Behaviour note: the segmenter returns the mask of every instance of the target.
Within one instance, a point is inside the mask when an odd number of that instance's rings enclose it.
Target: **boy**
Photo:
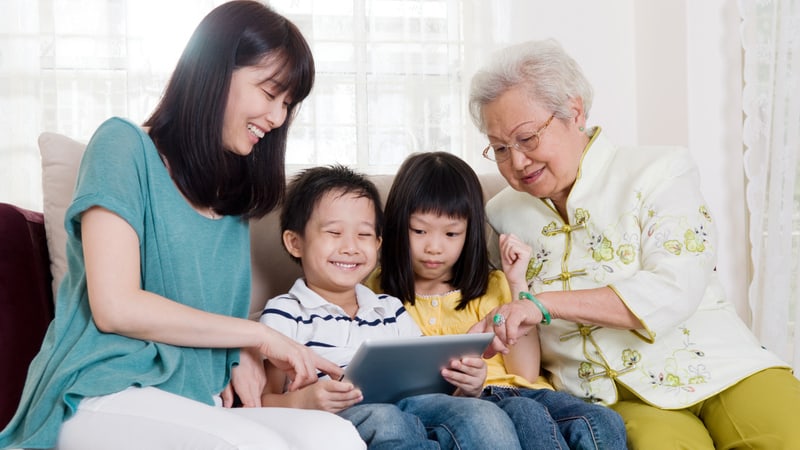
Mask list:
[[[360,283],[375,267],[381,241],[382,211],[377,188],[362,175],[342,166],[310,168],[296,177],[289,186],[280,219],[283,243],[287,251],[303,268],[304,277],[296,281],[289,293],[270,300],[261,316],[261,322],[313,349],[322,356],[343,367],[347,365],[361,342],[368,338],[421,336],[421,332],[398,299],[384,295],[378,296]],[[336,413],[352,422],[370,448],[498,448],[509,449],[520,448],[513,423],[496,405],[473,398],[436,394],[413,396],[392,404],[360,404],[361,392],[350,383],[334,380],[324,375],[316,383],[292,392],[286,392],[287,376],[266,361],[268,384],[262,397],[262,405],[325,410]],[[445,372],[447,378],[472,377],[482,382],[486,375],[485,363],[479,358],[463,358]],[[463,392],[474,397],[480,392],[479,386],[475,392]]]

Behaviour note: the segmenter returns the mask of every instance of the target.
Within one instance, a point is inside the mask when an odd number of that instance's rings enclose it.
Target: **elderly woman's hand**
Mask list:
[[[492,344],[482,356],[488,358],[498,353],[508,353],[508,348],[514,345],[518,339],[527,334],[540,323],[543,317],[541,312],[534,303],[528,300],[515,300],[509,303],[502,305],[494,309],[481,320],[470,328],[469,332],[495,332],[495,337]]]

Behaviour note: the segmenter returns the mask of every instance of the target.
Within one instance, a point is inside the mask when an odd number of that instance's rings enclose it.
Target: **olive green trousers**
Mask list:
[[[676,410],[665,410],[646,404],[623,386],[617,385],[620,392],[620,402],[610,406],[624,418],[628,435],[628,445],[630,450],[701,450],[760,449],[767,450],[800,449],[800,382],[788,369],[774,368],[756,373],[714,396],[684,409]]]

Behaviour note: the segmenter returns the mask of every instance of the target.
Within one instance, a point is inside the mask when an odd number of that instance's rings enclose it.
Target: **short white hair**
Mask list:
[[[558,42],[552,39],[536,41],[530,41],[507,47],[493,54],[492,58],[472,77],[469,101],[469,109],[472,120],[481,132],[486,133],[486,126],[482,113],[484,107],[495,100],[508,90],[523,85],[531,99],[555,114],[557,118],[565,119],[570,118],[570,99],[581,99],[583,103],[584,118],[588,118],[593,98],[593,90],[577,62],[566,53]]]

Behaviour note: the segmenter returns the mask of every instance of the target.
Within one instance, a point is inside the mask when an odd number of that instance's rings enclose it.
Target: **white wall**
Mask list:
[[[746,228],[745,180],[742,157],[743,153],[742,132],[742,53],[739,34],[740,18],[736,2],[729,0],[706,0],[701,2],[687,1],[687,25],[688,107],[688,144],[699,166],[702,177],[702,187],[714,215],[720,238],[718,256],[718,271],[740,315],[750,324],[750,314],[747,302],[747,290],[749,283],[749,249]]]
[[[728,0],[707,0],[700,2],[684,0],[623,0],[554,2],[549,0],[513,1],[511,7],[508,42],[554,37],[580,63],[595,89],[595,101],[589,120],[590,125],[600,125],[617,144],[670,144],[688,146],[700,167],[702,187],[719,233],[718,272],[740,315],[749,322],[746,294],[748,278],[748,247],[745,230],[744,180],[742,165],[741,118],[741,52],[738,33],[739,17],[735,2]],[[478,164],[479,170],[489,170],[487,165]]]

